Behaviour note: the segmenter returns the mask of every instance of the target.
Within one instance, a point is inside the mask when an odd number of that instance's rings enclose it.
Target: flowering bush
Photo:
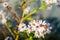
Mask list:
[[[1,15],[1,22],[3,26],[5,26],[8,30],[10,34],[12,35],[15,40],[19,40],[22,36],[21,35],[23,35],[24,37],[26,37],[26,40],[33,40],[33,37],[35,37],[35,38],[41,38],[42,37],[42,38],[45,38],[45,36],[46,34],[50,34],[51,33],[51,29],[53,28],[51,27],[50,23],[47,22],[46,20],[43,20],[45,18],[42,16],[43,19],[41,19],[39,20],[36,18],[37,20],[34,19],[34,18],[31,17],[31,15],[32,15],[38,12],[38,11],[40,11],[40,10],[48,9],[49,10],[52,9],[52,6],[53,4],[57,4],[58,5],[59,4],[57,0],[40,0],[41,1],[41,5],[39,5],[40,6],[39,8],[36,8],[35,6],[32,9],[30,5],[31,3],[33,3],[38,0],[24,0],[24,1],[21,1],[21,3],[18,4],[19,6],[17,6],[20,9],[21,8],[22,11],[24,12],[22,12],[22,15],[19,14],[12,6],[11,7],[8,1],[5,1],[5,2],[1,2],[2,5],[3,7],[6,8],[7,11],[8,11],[8,14],[5,14],[3,11],[5,11],[5,10],[0,10],[0,15]],[[28,25],[26,25],[26,23],[24,23],[25,21],[30,21],[30,22],[28,22]],[[11,29],[12,27],[14,25],[15,28],[13,30]],[[8,37],[7,36],[5,40],[9,39],[10,37],[8,36]],[[12,20],[12,23],[9,22],[8,20]],[[16,24],[12,24],[16,22],[18,22]],[[8,17],[8,14],[12,16],[10,16]],[[15,22],[13,22],[15,20]],[[20,10],[19,11],[20,12]],[[39,16],[37,15],[37,16]],[[22,16],[20,17],[20,16]],[[9,18],[10,17],[10,19]],[[10,13],[10,14],[9,13]],[[7,16],[6,16],[7,15]],[[16,27],[15,27],[16,26]],[[12,39],[11,39],[12,40]]]

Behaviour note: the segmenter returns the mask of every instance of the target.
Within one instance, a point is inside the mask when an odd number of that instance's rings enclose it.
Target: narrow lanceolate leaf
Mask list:
[[[27,15],[23,18],[22,18],[20,23],[24,22],[24,20],[25,20],[33,14],[37,12],[37,9],[35,7],[34,10],[31,12],[27,14],[29,15]]]
[[[42,9],[40,10],[45,9],[47,8],[47,4],[44,3],[44,0],[41,0],[41,5],[39,9]]]
[[[28,18],[25,20],[33,20],[33,18]]]
[[[14,32],[15,34],[19,34],[18,33],[15,29]]]
[[[41,9],[46,9],[47,7],[46,3],[45,5],[40,6],[39,10],[40,9],[43,10]]]

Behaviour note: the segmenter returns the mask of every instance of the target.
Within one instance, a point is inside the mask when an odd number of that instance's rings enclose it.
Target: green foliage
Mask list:
[[[19,34],[17,31],[17,30],[12,31],[17,35],[18,34]]]
[[[31,35],[29,38],[29,40],[33,40]]]
[[[33,20],[33,18],[28,18],[25,20]]]
[[[21,22],[23,22],[29,17],[33,14],[34,14],[38,11],[37,10],[35,7],[34,10],[26,15],[24,18],[22,18]]]
[[[46,9],[48,5],[46,4],[45,4],[44,0],[41,0],[41,5],[39,9],[44,10],[42,9]]]
[[[47,8],[47,7],[46,3],[45,5],[41,5],[39,9],[41,9],[42,10]]]
[[[31,2],[34,2],[36,0],[31,0]]]

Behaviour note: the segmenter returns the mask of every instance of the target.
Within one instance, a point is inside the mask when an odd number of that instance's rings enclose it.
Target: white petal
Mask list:
[[[10,39],[9,38],[9,36],[4,39],[6,40]]]
[[[50,23],[45,24],[49,27],[50,25]]]
[[[40,34],[40,36],[44,38],[44,34]]]
[[[2,24],[6,23],[6,19],[2,19]]]
[[[3,10],[1,10],[0,13],[1,16],[3,14]]]
[[[46,21],[42,21],[44,22],[41,24],[46,25]]]
[[[24,10],[24,14],[28,14],[30,11],[31,10],[29,6]]]
[[[47,10],[51,10],[52,9],[52,5],[50,6],[49,7],[48,5]]]
[[[49,27],[49,29],[52,29],[52,27]]]
[[[39,23],[42,24],[42,20],[40,20]]]
[[[51,32],[48,28],[46,32],[49,34]]]

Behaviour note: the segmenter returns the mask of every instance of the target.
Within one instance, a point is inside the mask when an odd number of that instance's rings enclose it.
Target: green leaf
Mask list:
[[[29,39],[29,40],[33,40],[31,35]]]
[[[36,0],[31,0],[31,2],[34,2]]]
[[[18,32],[16,30],[12,31],[16,34],[18,34]]]
[[[33,20],[33,18],[28,18],[25,20]]]
[[[37,10],[35,7],[34,10],[26,15],[25,17],[21,19],[21,24],[23,22],[29,17],[33,14],[34,14],[38,11]]]
[[[4,24],[5,26],[11,34],[14,38],[15,37],[14,33],[12,31],[9,26],[7,22]]]
[[[15,29],[14,31],[15,35],[17,33]]]
[[[45,5],[40,6],[39,10],[40,9],[46,9],[47,7],[46,3]]]

